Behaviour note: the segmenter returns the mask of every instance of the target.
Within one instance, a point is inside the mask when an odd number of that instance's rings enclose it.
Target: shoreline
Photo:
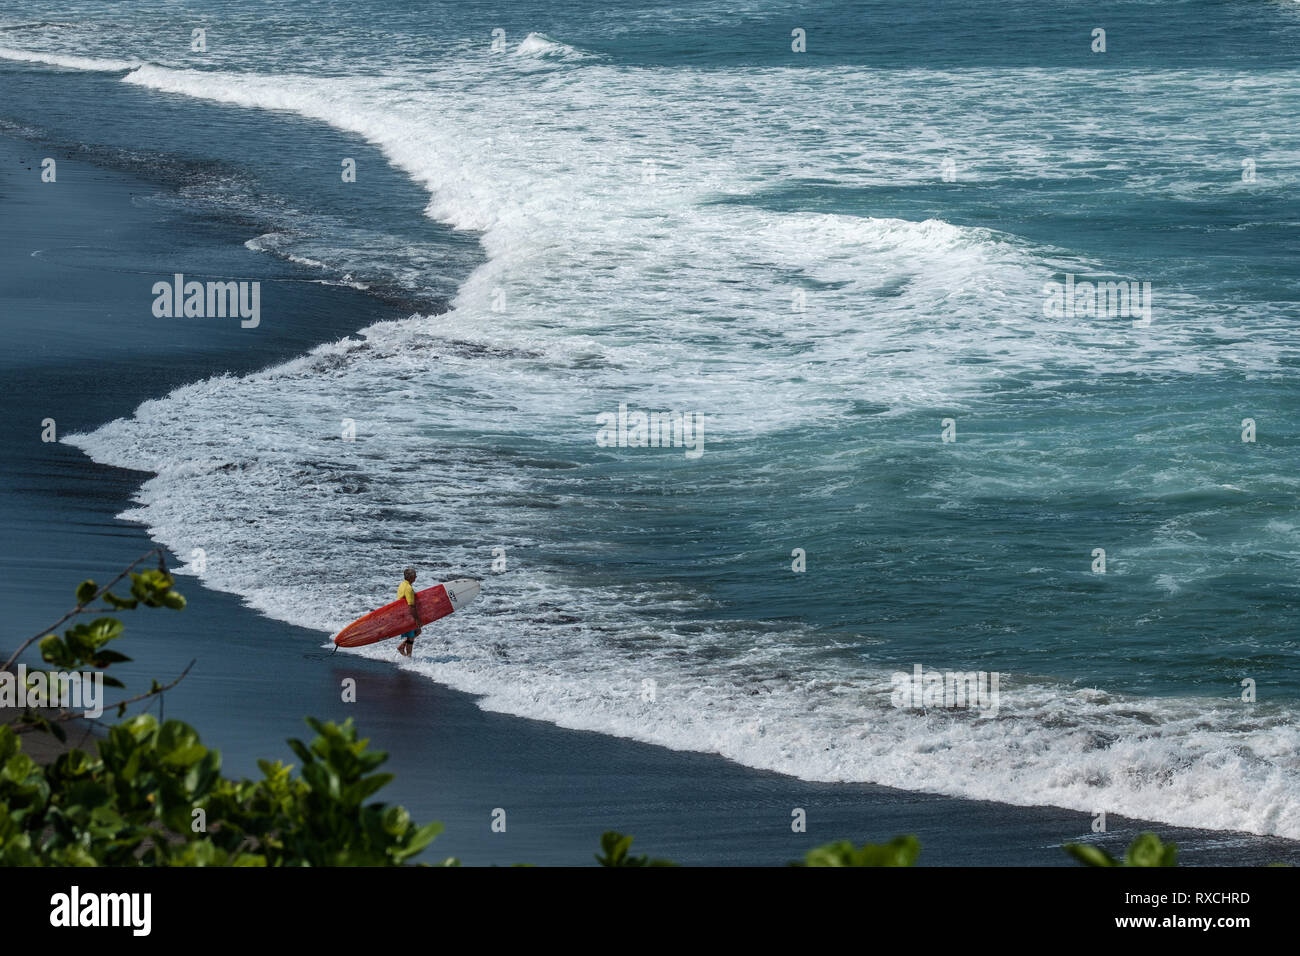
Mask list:
[[[354,715],[363,733],[391,755],[387,769],[398,776],[379,798],[403,803],[418,820],[441,819],[448,827],[424,858],[461,857],[468,865],[512,862],[589,864],[603,828],[635,834],[634,850],[689,863],[780,865],[818,845],[840,839],[879,842],[908,831],[921,836],[923,864],[1073,865],[1058,844],[1092,837],[1087,814],[1044,807],[1027,808],[860,784],[817,784],[741,766],[716,755],[676,750],[481,710],[474,697],[380,662],[351,656],[328,662],[329,680],[320,680],[321,634],[252,613],[237,596],[209,590],[183,574],[176,585],[191,601],[183,616],[145,610],[123,614],[128,640],[121,648],[136,660],[119,672],[133,689],[153,675],[165,681],[195,656],[200,661],[188,680],[166,697],[165,712],[195,724],[206,742],[222,751],[227,774],[254,775],[256,757],[287,759],[284,737],[306,735],[303,714],[338,720]],[[48,351],[41,367],[19,366],[25,404],[7,437],[20,453],[5,468],[5,486],[27,507],[23,521],[9,528],[7,597],[35,627],[62,610],[78,580],[110,574],[154,545],[141,526],[117,519],[142,481],[142,474],[98,465],[67,445],[34,446],[32,419],[38,420],[51,392],[67,407],[49,410],[64,433],[96,426],[203,373],[244,374],[401,312],[357,290],[304,282],[305,270],[243,248],[240,232],[217,216],[203,223],[131,204],[132,193],[157,185],[71,157],[60,159],[61,183],[75,184],[81,168],[87,192],[58,198],[58,208],[12,215],[5,227],[18,256],[47,228],[83,238],[109,226],[172,231],[195,257],[219,253],[241,263],[237,272],[283,283],[294,319],[273,343],[248,355],[244,344],[218,337],[158,358],[147,373],[129,349],[106,382],[84,387],[85,353]],[[1111,817],[1111,831],[1099,842],[1113,852],[1143,828],[1179,843],[1185,863],[1300,861],[1300,843],[1275,838],[1181,828]],[[134,286],[100,276],[69,321],[93,322],[109,302],[134,302]],[[26,189],[15,171],[19,152],[36,153],[35,144],[0,135],[0,190]],[[70,286],[78,276],[75,256],[46,267]],[[791,807],[808,808],[809,833],[793,834],[789,824]],[[343,705],[337,688],[346,676],[358,680],[358,703]],[[491,812],[505,807],[511,825],[505,834],[490,832]],[[40,550],[19,561],[24,546],[40,540]],[[339,314],[365,317],[339,323]]]

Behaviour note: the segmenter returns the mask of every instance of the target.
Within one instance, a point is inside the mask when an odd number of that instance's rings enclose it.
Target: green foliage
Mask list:
[[[65,753],[43,768],[22,753],[19,736],[9,726],[0,726],[0,865],[145,865],[218,866],[393,865],[405,863],[426,848],[442,829],[441,824],[416,825],[403,807],[367,801],[393,778],[375,770],[388,758],[359,739],[350,720],[341,725],[307,719],[316,736],[311,742],[288,741],[302,765],[298,775],[281,762],[259,761],[263,779],[235,781],[222,776],[220,754],[203,745],[196,730],[185,723],[141,715],[114,725],[93,756],[79,749]],[[125,630],[118,619],[105,616],[70,626],[61,637],[50,633],[38,643],[44,661],[60,670],[103,669],[130,659],[105,647]],[[186,600],[173,589],[174,579],[161,567],[130,574],[129,597],[84,580],[76,589],[77,607],[67,617],[85,613],[100,599],[111,609],[128,610],[141,606],[183,609]],[[57,721],[29,708],[21,720],[65,738]],[[165,689],[155,680],[147,697]],[[120,687],[122,683],[105,675],[104,684]]]
[[[794,866],[819,867],[909,867],[914,865],[920,853],[921,847],[919,840],[913,835],[897,836],[884,845],[865,844],[859,848],[848,840],[824,845],[807,852],[804,862],[790,864]]]
[[[349,720],[341,725],[308,719],[317,736],[308,744],[294,739],[289,745],[304,763],[298,777],[284,763],[261,761],[262,780],[237,782],[220,776],[220,753],[203,746],[195,729],[180,721],[159,722],[147,713],[116,724],[98,747],[98,757],[73,749],[43,769],[21,752],[18,734],[0,726],[0,865],[306,866],[395,865],[404,863],[424,849],[443,828],[438,822],[417,826],[403,807],[365,801],[392,779],[391,775],[372,772],[387,758],[385,753],[368,750]]]
[[[1123,860],[1118,860],[1099,847],[1089,844],[1072,843],[1064,845],[1063,849],[1077,860],[1087,866],[1106,867],[1171,867],[1176,865],[1177,846],[1173,843],[1163,843],[1154,833],[1146,832],[1136,837],[1129,846]]]
[[[149,607],[166,607],[177,610],[185,608],[185,599],[172,589],[174,581],[164,568],[131,574],[130,598],[122,598],[106,590],[99,596],[109,605],[120,610],[133,609],[142,604]],[[93,597],[98,589],[93,581],[87,580],[79,586],[77,596],[79,606],[88,603],[86,596]]]
[[[94,670],[102,672],[112,665],[129,661],[130,657],[105,647],[124,633],[124,625],[116,618],[104,616],[88,622],[79,622],[65,630],[63,636],[52,633],[40,639],[38,646],[43,660],[55,670],[63,672]],[[106,588],[101,589],[93,580],[84,580],[76,589],[76,608],[71,614],[85,613],[94,600],[103,600],[110,608],[133,609],[142,604],[149,607],[185,608],[185,598],[173,589],[174,579],[165,569],[159,568],[131,574],[130,598],[119,597]],[[51,733],[62,742],[67,736],[59,723],[38,710],[26,707],[18,722]],[[102,673],[103,686],[121,688],[124,684],[113,676]],[[154,680],[149,694],[158,693],[164,688]],[[117,710],[120,718],[125,712],[125,703]],[[28,671],[29,682],[37,671]],[[50,671],[45,671],[48,681]]]
[[[632,856],[628,853],[635,837],[608,830],[601,836],[601,847],[603,852],[595,855],[597,862],[603,867],[666,867],[677,866],[672,861],[658,859],[651,859],[646,856]]]
[[[42,639],[38,645],[43,659],[56,668],[67,670],[83,668],[103,669],[111,664],[130,660],[122,654],[103,649],[105,644],[121,636],[124,630],[122,623],[115,618],[103,617],[87,623],[78,623],[67,630],[62,638],[52,633]],[[121,681],[105,676],[105,683],[111,686],[122,687]]]

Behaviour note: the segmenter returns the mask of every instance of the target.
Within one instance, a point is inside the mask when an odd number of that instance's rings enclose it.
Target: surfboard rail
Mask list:
[[[337,647],[359,647],[397,636],[414,628],[409,606],[405,600],[400,598],[364,615],[343,628],[332,640]],[[480,583],[472,579],[458,579],[427,588],[416,593],[416,611],[423,626],[461,609],[473,601],[480,593]]]

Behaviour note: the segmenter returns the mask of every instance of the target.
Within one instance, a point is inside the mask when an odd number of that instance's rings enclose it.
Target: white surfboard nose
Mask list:
[[[445,591],[454,611],[459,611],[478,597],[481,589],[479,581],[470,579],[457,579],[444,584]]]

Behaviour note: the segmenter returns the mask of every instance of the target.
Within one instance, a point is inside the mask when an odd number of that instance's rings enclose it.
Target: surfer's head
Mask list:
[[[408,582],[412,582],[416,579],[417,573],[415,569],[411,567],[407,567],[404,571],[404,577]]]

